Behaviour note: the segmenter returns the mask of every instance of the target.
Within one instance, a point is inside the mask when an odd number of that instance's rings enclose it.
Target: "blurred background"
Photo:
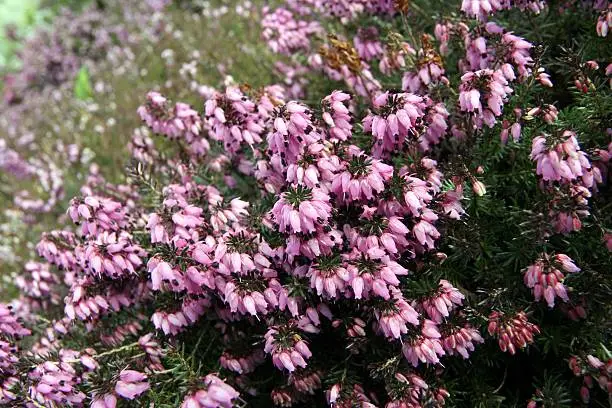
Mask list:
[[[255,86],[271,83],[277,69],[265,44],[259,40],[261,1],[75,0],[0,0],[0,297],[7,298],[14,293],[15,276],[26,260],[35,258],[33,249],[43,231],[52,230],[64,222],[68,201],[79,193],[94,178],[122,184],[129,157],[129,147],[145,141],[148,135],[135,111],[149,90],[158,90],[171,99],[185,101],[200,109],[205,96],[215,87],[227,82],[246,83]]]

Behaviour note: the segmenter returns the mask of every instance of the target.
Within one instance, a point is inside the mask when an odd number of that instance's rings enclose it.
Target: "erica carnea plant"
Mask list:
[[[612,394],[610,251],[612,247],[610,215],[611,95],[608,32],[612,11],[607,1],[398,1],[286,1],[276,7],[264,6],[261,37],[277,56],[278,83],[258,88],[228,79],[224,87],[203,89],[197,104],[188,104],[156,90],[144,95],[136,113],[150,130],[133,133],[124,184],[113,185],[94,173],[66,210],[73,225],[43,234],[35,249],[41,259],[26,263],[18,278],[19,298],[0,308],[0,403],[10,406],[173,407],[374,407],[607,406]]]

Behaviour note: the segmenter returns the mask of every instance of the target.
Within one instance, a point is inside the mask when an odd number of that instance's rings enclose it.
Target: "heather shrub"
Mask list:
[[[124,168],[129,158],[128,145],[132,134],[145,132],[137,115],[124,115],[128,111],[135,112],[147,91],[153,88],[161,89],[173,96],[197,102],[210,85],[222,84],[229,71],[236,69],[235,79],[243,81],[247,78],[255,84],[271,82],[271,75],[256,68],[266,62],[265,44],[259,42],[260,28],[255,16],[251,22],[247,17],[259,14],[254,5],[227,7],[210,6],[194,11],[182,7],[166,8],[162,14],[143,2],[106,1],[104,10],[100,10],[97,4],[81,5],[80,11],[64,10],[55,18],[52,25],[39,27],[40,35],[31,37],[19,48],[23,49],[21,65],[25,67],[34,63],[29,58],[40,54],[31,47],[46,47],[46,39],[53,37],[64,43],[84,42],[93,35],[79,35],[90,27],[89,21],[104,18],[105,23],[126,35],[129,41],[123,42],[113,36],[102,54],[71,56],[77,69],[61,74],[67,79],[61,83],[40,81],[36,87],[23,87],[19,98],[4,101],[0,118],[0,168],[0,202],[4,205],[0,215],[0,251],[3,255],[0,264],[0,274],[8,283],[0,282],[3,295],[13,294],[12,283],[21,266],[35,253],[34,247],[43,232],[65,225],[65,214],[68,202],[78,191],[90,174],[114,182],[124,180]],[[205,34],[218,38],[231,37],[235,39],[223,55],[214,54],[215,42],[201,44]],[[4,96],[15,95],[9,78],[25,78],[23,71],[9,71]]]
[[[71,58],[61,58],[61,76],[49,75],[49,68],[34,69],[44,86],[4,87],[16,116],[26,124],[28,95],[36,94],[43,108],[54,91],[88,95],[89,76],[103,75],[96,58],[118,78],[139,78],[131,90],[113,78],[106,94],[117,102],[112,114],[127,133],[106,146],[126,152],[125,166],[107,170],[86,166],[69,203],[62,193],[32,210],[19,195],[14,202],[35,225],[42,225],[38,214],[48,214],[57,226],[40,234],[34,247],[38,259],[13,261],[15,296],[0,307],[0,403],[10,406],[172,407],[293,406],[374,407],[607,406],[612,394],[612,357],[609,350],[611,303],[610,268],[612,241],[610,217],[611,87],[607,31],[612,18],[612,7],[605,1],[514,1],[288,0],[271,4],[233,3],[229,21],[242,21],[240,51],[217,63],[217,76],[198,77],[198,60],[215,61],[233,39],[224,38],[205,54],[197,50],[218,24],[184,35],[166,27],[184,19],[212,21],[229,13],[224,3],[150,1],[136,12],[97,10],[95,17],[80,13],[84,22],[99,21],[107,32],[118,32],[131,18],[148,23],[139,31],[126,26],[117,59],[139,47],[143,59],[160,52],[167,32],[176,40],[162,55],[164,67],[135,60],[125,68],[90,45],[73,70]],[[1,167],[14,178],[25,178],[35,162],[20,160],[20,149],[5,142]],[[192,61],[179,66],[173,62],[178,50]],[[144,81],[140,62],[157,71]],[[74,35],[56,34],[58,44],[69,44]],[[74,144],[76,151],[88,143],[85,136]],[[258,40],[248,37],[255,20]],[[105,14],[124,16],[107,24]],[[167,79],[178,71],[182,82]]]

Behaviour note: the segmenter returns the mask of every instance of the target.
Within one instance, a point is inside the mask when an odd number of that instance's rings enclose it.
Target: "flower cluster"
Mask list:
[[[302,50],[306,51],[310,49],[310,42],[309,37],[322,31],[322,27],[316,22],[311,22],[295,19],[292,12],[282,7],[266,13],[261,23],[263,28],[262,36],[267,42],[270,48],[275,52],[283,54],[290,55],[295,51]]]
[[[427,91],[429,87],[439,84],[443,84],[448,85],[448,78],[444,77],[445,71],[443,65],[441,56],[436,52],[431,43],[429,37],[424,36],[422,41],[423,45],[416,54],[417,59],[415,71],[407,71],[404,75],[402,81],[402,89],[415,93]]]
[[[154,133],[161,134],[171,139],[184,139],[193,154],[201,155],[207,152],[210,147],[208,141],[200,136],[203,124],[200,115],[188,105],[184,103],[177,103],[171,108],[168,100],[163,96],[156,92],[148,92],[146,104],[138,108],[138,113],[141,118]]]
[[[81,380],[77,374],[75,369],[69,362],[63,361],[55,362],[51,361],[47,361],[35,367],[29,375],[32,385],[29,391],[30,397],[42,404],[56,403],[61,403],[73,405],[78,405],[84,401],[86,397],[84,393],[79,391],[77,387]]]
[[[546,2],[542,0],[522,0],[518,1],[504,0],[462,0],[461,10],[469,16],[475,17],[480,20],[486,20],[490,15],[502,10],[504,10],[516,7],[522,10],[527,10],[537,14],[541,12],[546,5]]]
[[[412,94],[405,93],[393,94],[386,92],[376,97],[373,102],[374,106],[376,110],[365,118],[363,122],[364,128],[367,132],[371,132],[375,139],[375,147],[373,151],[375,157],[386,157],[389,153],[398,149],[402,149],[404,144],[409,137],[418,135],[420,129],[417,128],[417,123],[421,123],[425,114],[426,104],[426,100],[422,97]]]
[[[607,153],[604,152],[603,166],[593,166],[590,157],[580,148],[575,132],[566,130],[552,135],[540,135],[534,138],[532,144],[531,158],[536,162],[536,174],[541,177],[540,187],[551,192],[550,209],[549,213],[556,233],[566,234],[582,229],[582,220],[590,215],[589,206],[589,199],[598,189],[597,185],[603,183],[608,172],[605,166]]]
[[[581,151],[575,133],[567,130],[561,133],[558,137],[541,135],[533,139],[533,144],[531,154],[531,158],[535,161],[537,166],[536,173],[540,176],[544,182],[558,182],[562,184],[568,184],[578,180],[580,184],[587,188],[593,188],[596,182],[601,183],[602,177],[598,168],[593,168],[589,159],[585,152]]]
[[[75,224],[80,225],[80,232],[82,236],[95,237],[99,232],[108,231],[117,231],[126,226],[127,224],[125,209],[121,203],[110,198],[93,196],[89,196],[82,198],[75,198],[71,200],[71,205],[68,211],[69,216]]]
[[[575,273],[581,271],[568,256],[564,254],[557,254],[552,257],[545,253],[540,259],[526,269],[524,277],[525,284],[532,289],[536,301],[540,301],[543,297],[550,308],[554,307],[555,301],[555,297],[561,298],[564,302],[568,302],[569,298],[564,284],[565,276],[563,272],[570,273]]]
[[[442,336],[440,327],[463,306],[464,296],[445,279],[433,288],[432,294],[419,301],[407,297],[400,288],[410,272],[398,262],[423,256],[433,250],[440,235],[435,225],[440,218],[447,218],[447,206],[436,204],[447,194],[441,191],[442,174],[434,161],[424,156],[418,163],[396,167],[388,159],[392,153],[391,145],[380,153],[361,149],[351,143],[354,135],[348,94],[336,91],[322,99],[322,117],[315,117],[313,109],[296,101],[276,101],[267,109],[260,109],[236,88],[229,88],[206,102],[207,124],[202,129],[237,157],[255,149],[256,165],[277,173],[274,189],[279,192],[262,212],[256,203],[226,198],[215,186],[196,182],[192,168],[180,166],[177,180],[161,189],[154,212],[144,211],[129,201],[130,189],[106,198],[90,188],[83,188],[84,197],[73,200],[68,214],[81,228],[82,240],[66,232],[49,233],[39,245],[39,252],[52,263],[63,267],[70,276],[64,310],[68,322],[81,319],[90,331],[96,331],[95,323],[111,320],[133,309],[154,306],[149,317],[154,327],[170,337],[192,329],[206,313],[224,327],[226,347],[218,360],[227,370],[246,377],[269,359],[276,368],[291,375],[290,398],[305,399],[320,382],[305,375],[315,354],[311,350],[323,328],[322,315],[339,329],[343,322],[334,319],[338,300],[352,304],[364,302],[363,316],[355,316],[345,329],[351,338],[363,337],[371,320],[371,330],[394,347],[399,339],[405,344],[399,348],[413,367],[423,363],[438,365],[446,352],[466,356],[482,339],[472,327],[457,327]],[[424,98],[415,94],[381,95],[377,116],[363,119],[376,123],[373,140],[392,138],[395,126],[401,126],[404,139],[430,111]],[[130,368],[119,372],[113,392],[96,395],[96,404],[113,404],[116,398],[136,399],[150,388],[147,375]],[[207,377],[205,387],[186,397],[184,406],[228,405],[239,395],[216,377]],[[104,345],[116,346],[142,331],[145,316],[141,313],[101,336]],[[137,341],[147,358],[141,363],[154,373],[163,368],[161,350],[149,334]],[[235,321],[265,332],[265,346],[244,352],[245,335],[231,328]],[[61,284],[53,275],[37,273],[34,289]],[[268,151],[257,150],[264,140],[244,138],[245,132],[267,135]],[[455,217],[463,213],[459,199],[455,200]],[[284,402],[286,395],[279,390],[274,399]],[[224,172],[224,168],[211,163],[212,172]],[[161,107],[164,103],[157,95],[148,94]],[[263,199],[268,193],[263,183],[259,193]],[[350,216],[361,206],[361,217]],[[149,122],[154,131],[159,122]],[[232,117],[232,128],[224,128]],[[273,181],[262,174],[262,180]]]
[[[194,393],[188,396],[183,402],[181,406],[183,408],[218,407],[221,408],[230,408],[235,406],[233,402],[238,398],[239,394],[235,389],[225,383],[215,375],[209,374],[202,381],[204,387],[203,389],[199,389]]]
[[[609,393],[610,387],[612,387],[612,358],[605,362],[591,354],[589,354],[584,357],[571,356],[569,360],[569,367],[575,376],[583,378],[583,384],[580,389],[580,393],[583,403],[588,404],[590,401],[591,390],[594,386],[594,382],[598,384],[601,389]]]
[[[605,271],[611,238],[607,204],[611,149],[606,112],[609,80],[594,58],[583,64],[554,42],[555,63],[529,40],[551,38],[545,25],[536,33],[502,25],[544,8],[544,1],[468,0],[452,3],[457,12],[440,21],[418,3],[401,0],[288,0],[280,8],[262,8],[261,37],[284,60],[260,66],[273,68],[280,84],[238,83],[228,76],[220,89],[197,81],[200,53],[194,51],[178,70],[195,100],[190,99],[170,80],[146,94],[134,115],[139,127],[126,133],[131,159],[125,185],[107,183],[96,165],[56,223],[74,222],[43,234],[33,248],[41,259],[23,263],[13,280],[19,294],[11,306],[0,305],[0,404],[108,408],[124,405],[179,405],[184,408],[252,406],[305,406],[414,408],[444,405],[449,398],[458,404],[487,405],[490,395],[474,394],[475,387],[492,390],[495,398],[517,397],[515,390],[488,381],[493,359],[518,384],[524,348],[553,367],[578,327],[586,329],[569,366],[583,379],[582,400],[594,393],[594,382],[610,393],[610,365],[595,357],[594,345],[605,344],[609,291]],[[41,201],[26,191],[14,198],[21,210],[50,211],[63,201],[62,171],[44,172],[44,158],[23,160],[14,130],[10,142],[0,143],[0,167],[19,180],[36,176],[52,195]],[[166,20],[171,13],[193,13],[191,22],[228,13],[228,6],[194,5],[169,6],[166,1],[149,1],[147,7],[156,10],[151,34],[180,40],[185,33]],[[598,33],[605,36],[608,9],[598,2],[569,3],[564,6],[599,18]],[[82,153],[79,146],[58,149],[72,164]],[[171,72],[178,49],[161,52],[167,70]],[[561,346],[552,354],[547,333],[558,333]],[[240,59],[261,51],[241,43]],[[251,3],[236,5],[236,13],[257,12]],[[57,67],[59,81],[73,68]],[[573,109],[573,99],[585,101],[585,109]],[[520,259],[536,260],[524,269]],[[91,29],[81,34],[91,41]]]
[[[502,115],[503,107],[508,97],[512,92],[504,75],[501,71],[494,71],[489,69],[485,69],[474,72],[468,72],[461,77],[460,94],[459,99],[460,105],[460,109],[473,115],[474,126],[480,128],[485,124],[492,128],[496,122],[496,118]]]
[[[267,115],[265,109],[262,113],[256,113],[256,105],[247,98],[239,89],[233,88],[228,88],[224,95],[217,95],[213,98],[208,100],[205,105],[205,113],[211,136],[217,140],[223,142],[225,147],[228,152],[235,152],[245,142],[250,146],[258,144],[262,141],[261,134],[263,130],[262,121]]]
[[[515,354],[519,348],[523,348],[534,341],[534,335],[541,333],[538,326],[528,321],[528,318],[525,312],[521,311],[512,315],[506,315],[497,311],[493,311],[489,316],[488,333],[497,338],[500,349],[511,354]]]

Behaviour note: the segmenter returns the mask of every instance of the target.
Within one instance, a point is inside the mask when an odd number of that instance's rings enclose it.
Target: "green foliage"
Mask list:
[[[74,93],[75,97],[79,100],[85,100],[89,99],[93,96],[93,92],[90,79],[89,72],[86,66],[82,66],[78,72],[75,79],[74,88]]]

